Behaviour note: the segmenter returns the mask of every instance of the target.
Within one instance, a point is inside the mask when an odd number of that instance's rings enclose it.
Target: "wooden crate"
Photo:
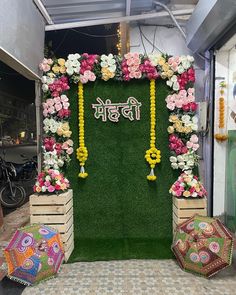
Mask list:
[[[185,221],[195,214],[198,214],[203,216],[207,216],[207,205],[206,198],[197,199],[181,199],[174,197],[173,198],[173,230],[175,230],[176,226],[181,223]]]
[[[74,248],[74,236],[73,213],[73,190],[69,190],[66,192],[58,195],[54,194],[41,194],[43,195],[34,194],[30,196],[30,224],[40,223],[51,226],[59,231],[64,246],[65,254],[65,260],[68,260]]]

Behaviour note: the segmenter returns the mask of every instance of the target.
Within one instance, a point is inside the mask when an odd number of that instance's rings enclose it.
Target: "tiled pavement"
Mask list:
[[[127,261],[91,262],[82,262],[63,265],[58,277],[47,281],[33,287],[28,287],[23,291],[23,295],[109,295],[200,295],[236,295],[236,268],[232,266],[224,270],[216,276],[208,280],[183,271],[180,269],[174,260],[129,260]]]
[[[216,276],[209,280],[185,272],[180,269],[174,260],[137,260],[119,261],[97,262],[81,262],[63,265],[58,277],[41,283],[33,287],[27,287],[27,288],[6,278],[0,283],[0,295],[15,295],[19,294],[28,295],[106,295],[201,295],[236,295],[236,256],[234,259],[234,265],[222,271]],[[25,225],[29,220],[29,205],[25,204],[24,206],[7,216],[4,220],[5,226],[5,230],[0,232],[0,249],[5,246],[17,227]],[[0,250],[0,266],[2,260]]]

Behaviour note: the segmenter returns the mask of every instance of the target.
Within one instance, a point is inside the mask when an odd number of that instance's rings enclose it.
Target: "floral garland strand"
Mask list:
[[[157,149],[155,145],[156,141],[156,106],[155,102],[156,98],[155,85],[155,80],[151,78],[150,83],[150,149],[147,150],[145,156],[146,161],[149,163],[151,169],[150,174],[146,178],[150,181],[155,181],[157,177],[154,173],[154,169],[156,165],[156,164],[160,163],[161,159],[161,154],[160,150]]]
[[[84,133],[84,100],[83,89],[83,85],[80,81],[78,84],[78,109],[79,133],[79,148],[77,148],[77,159],[79,160],[81,168],[80,167],[80,172],[78,175],[78,177],[85,179],[88,175],[89,174],[85,172],[85,168],[84,168],[86,160],[87,160],[88,156],[88,151],[86,147],[85,148]]]
[[[228,137],[227,134],[224,133],[225,123],[225,100],[223,95],[225,94],[224,90],[226,87],[226,83],[223,81],[221,81],[219,87],[220,85],[220,97],[218,102],[219,106],[219,122],[218,124],[219,132],[215,134],[215,139],[220,142],[226,141]]]

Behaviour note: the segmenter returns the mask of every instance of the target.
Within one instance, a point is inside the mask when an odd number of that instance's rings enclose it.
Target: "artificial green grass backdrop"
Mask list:
[[[168,191],[172,183],[176,180],[177,176],[170,167],[167,129],[168,125],[168,113],[165,102],[165,98],[168,93],[168,89],[164,81],[156,81],[157,130],[156,132],[157,146],[161,150],[162,160],[155,170],[157,177],[157,182],[148,182],[146,178],[150,171],[149,167],[144,158],[145,152],[149,147],[150,135],[149,80],[129,82],[98,81],[84,85],[85,115],[85,143],[89,153],[89,157],[86,163],[86,170],[89,174],[88,179],[77,179],[80,167],[75,154],[68,169],[67,175],[71,182],[74,194],[75,249],[69,261],[84,261],[137,258],[153,258],[159,259],[172,257],[170,249],[172,234],[172,201]],[[106,122],[95,119],[91,104],[96,103],[96,98],[109,99],[113,102],[126,102],[131,95],[142,103],[140,121],[130,121],[121,116],[118,123]],[[71,103],[72,115],[70,122],[76,149],[78,144],[77,95],[77,86],[72,84],[69,94]]]

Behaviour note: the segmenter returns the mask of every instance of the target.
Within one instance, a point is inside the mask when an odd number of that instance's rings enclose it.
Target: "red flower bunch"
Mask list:
[[[94,65],[94,64],[98,62],[97,57],[98,59],[98,56],[93,54],[84,53],[84,55],[83,53],[81,57],[80,68],[80,74],[84,74],[85,71],[93,71]]]
[[[177,155],[184,154],[188,152],[188,150],[184,143],[183,142],[177,135],[173,134],[172,133],[169,137],[169,144],[170,142],[169,146],[170,150],[174,151],[176,154]]]
[[[53,137],[46,137],[45,139],[44,137],[44,141],[43,144],[46,151],[52,151],[54,150],[54,146],[56,142],[55,138]]]
[[[181,90],[185,89],[185,85],[186,86],[188,82],[190,82],[194,83],[195,81],[195,70],[193,68],[189,68],[187,71],[178,76],[178,82],[180,86],[180,90]]]
[[[51,84],[49,84],[49,90],[51,91],[51,95],[54,97],[56,97],[60,96],[61,93],[69,89],[70,89],[68,82],[68,81],[67,77],[63,77],[65,76],[62,77],[57,79]]]
[[[61,119],[70,117],[71,113],[71,110],[67,109],[61,109],[57,114],[58,117],[61,118]]]
[[[190,111],[195,112],[196,111],[198,106],[197,103],[193,102],[186,104],[182,106],[183,111],[187,112]]]
[[[144,73],[146,74],[147,78],[151,80],[152,79],[156,79],[160,76],[159,75],[156,69],[151,63],[149,59],[145,59],[143,63],[143,64],[140,65],[140,70]]]

